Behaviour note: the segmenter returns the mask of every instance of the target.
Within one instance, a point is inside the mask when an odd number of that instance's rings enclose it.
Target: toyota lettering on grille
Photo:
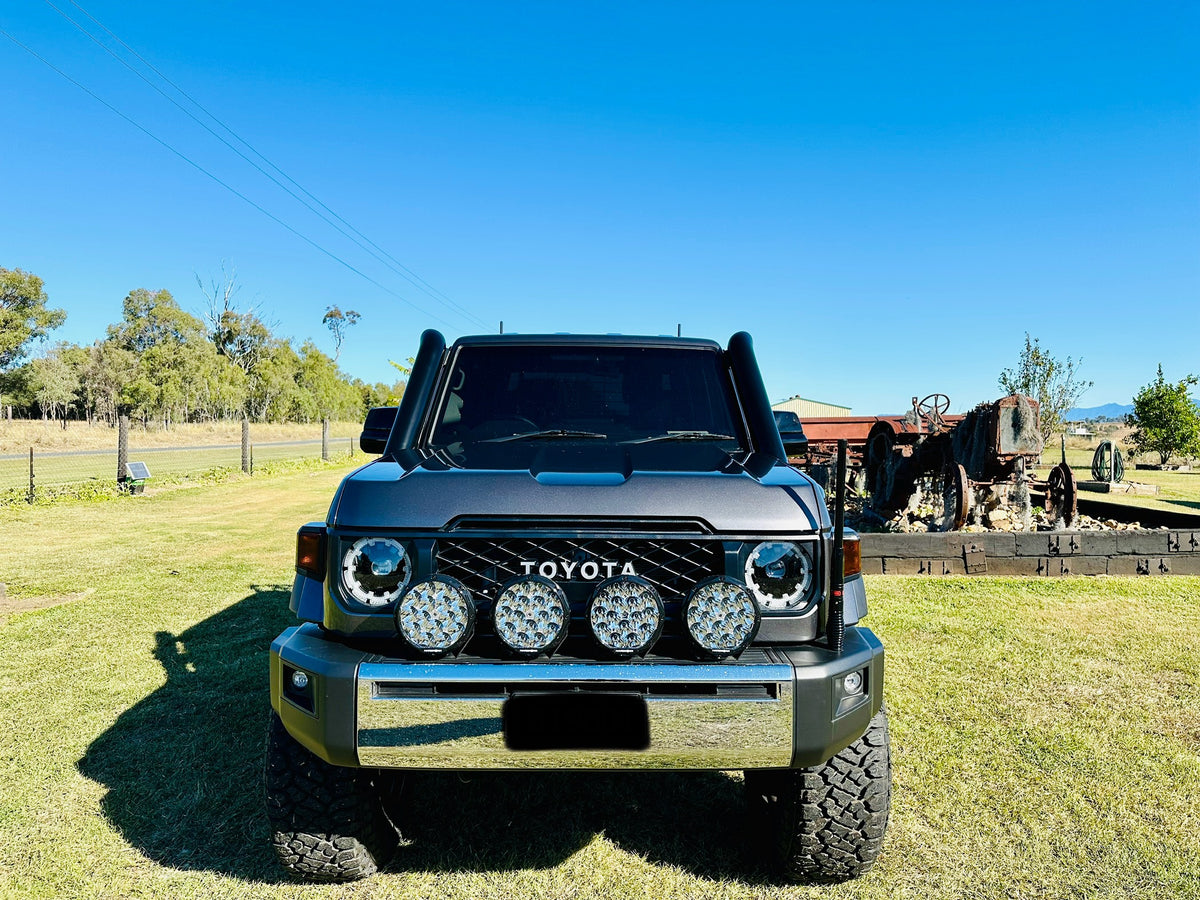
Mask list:
[[[576,578],[587,581],[611,578],[620,575],[637,576],[632,562],[621,563],[601,560],[570,561],[564,560],[552,560],[539,562],[522,559],[519,563],[525,575],[537,574],[553,580],[559,579],[572,580]]]

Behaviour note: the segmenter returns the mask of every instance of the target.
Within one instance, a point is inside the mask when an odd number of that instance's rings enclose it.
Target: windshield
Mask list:
[[[647,442],[710,442],[730,453],[744,448],[741,426],[735,422],[732,388],[721,355],[715,348],[552,345],[466,345],[457,349],[429,446],[457,454],[479,444],[536,445],[561,442],[627,446]]]

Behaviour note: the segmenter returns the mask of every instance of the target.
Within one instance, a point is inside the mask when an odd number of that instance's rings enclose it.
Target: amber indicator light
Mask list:
[[[325,556],[324,551],[325,537],[324,533],[301,531],[297,536],[296,568],[302,573],[318,580],[323,580],[325,572],[324,568]]]
[[[846,539],[843,545],[843,568],[844,576],[848,577],[854,575],[861,574],[861,546],[860,541]]]

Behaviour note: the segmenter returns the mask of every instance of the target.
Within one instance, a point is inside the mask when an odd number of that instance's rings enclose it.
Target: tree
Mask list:
[[[225,260],[221,260],[221,279],[213,278],[207,288],[198,273],[193,273],[198,287],[205,298],[206,307],[202,315],[212,331],[216,329],[223,314],[238,311],[233,297],[240,291],[241,287],[237,282],[237,269],[227,265]]]
[[[1133,412],[1126,417],[1126,422],[1135,429],[1128,438],[1129,444],[1138,452],[1154,452],[1159,454],[1161,464],[1166,465],[1172,456],[1177,454],[1187,457],[1200,455],[1200,406],[1189,397],[1189,388],[1200,382],[1196,375],[1189,375],[1176,383],[1168,383],[1164,378],[1161,364],[1159,364],[1155,381],[1143,387],[1133,399]]]
[[[358,420],[364,415],[362,394],[342,376],[336,365],[335,361],[322,352],[309,340],[301,346],[297,382],[303,392],[302,405],[302,417],[308,420],[317,420],[325,417]]]
[[[333,362],[337,362],[340,355],[340,351],[348,328],[356,324],[360,318],[360,314],[353,310],[342,311],[337,305],[329,306],[321,321],[329,330],[334,339],[335,351]]]
[[[81,377],[86,414],[89,420],[98,417],[111,425],[116,424],[123,388],[137,376],[138,364],[134,354],[111,341],[95,341],[87,351],[87,359],[83,366]]]
[[[42,412],[43,419],[58,419],[58,413],[62,410],[65,428],[65,413],[67,408],[75,399],[75,393],[79,387],[79,377],[67,358],[68,345],[58,344],[41,357],[31,362],[32,377],[31,386]]]
[[[64,310],[47,308],[48,298],[41,278],[18,268],[11,270],[0,267],[0,372],[7,371],[13,364],[26,356],[33,342],[45,339],[47,333],[62,324],[66,317]]]
[[[1063,414],[1077,403],[1094,382],[1078,380],[1077,374],[1083,360],[1075,361],[1068,357],[1065,363],[1059,361],[1041,348],[1038,339],[1033,339],[1026,333],[1025,346],[1016,369],[1004,369],[998,379],[999,387],[1009,394],[1019,393],[1036,399],[1039,404],[1040,425],[1043,441],[1048,441],[1051,435],[1060,431],[1063,426]]]
[[[164,342],[176,344],[202,342],[206,340],[203,324],[195,317],[184,311],[167,290],[135,289],[123,301],[123,322],[108,327],[108,336],[124,348],[138,354]]]
[[[264,322],[257,304],[252,304],[243,311],[233,299],[240,289],[236,279],[236,269],[230,268],[222,260],[220,280],[213,279],[207,288],[199,275],[195,273],[195,280],[206,300],[206,308],[203,313],[209,336],[219,353],[237,365],[247,376],[251,376],[257,364],[267,350],[271,337],[271,326]]]
[[[215,346],[208,338],[202,322],[182,309],[167,290],[136,289],[124,299],[122,323],[108,327],[108,340],[136,355],[138,375],[122,389],[122,400],[146,421],[151,417],[161,418],[164,423],[208,418],[228,410],[232,395],[237,395],[244,401],[245,374],[219,355]]]

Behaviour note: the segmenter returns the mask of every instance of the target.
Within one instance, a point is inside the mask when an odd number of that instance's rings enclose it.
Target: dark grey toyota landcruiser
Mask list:
[[[867,613],[856,535],[841,532],[840,504],[832,521],[820,487],[788,464],[747,334],[735,334],[726,348],[705,340],[616,336],[478,336],[447,346],[440,333],[425,332],[400,407],[371,410],[360,441],[380,457],[344,478],[325,521],[300,528],[291,607],[301,621],[272,642],[270,660],[272,714],[267,743],[266,798],[277,854],[288,871],[310,880],[349,880],[376,872],[399,843],[387,809],[402,789],[403,773],[424,770],[743,770],[754,843],[786,878],[813,881],[851,879],[870,867],[880,851],[889,812],[890,757],[883,697],[883,647],[859,621]]]

